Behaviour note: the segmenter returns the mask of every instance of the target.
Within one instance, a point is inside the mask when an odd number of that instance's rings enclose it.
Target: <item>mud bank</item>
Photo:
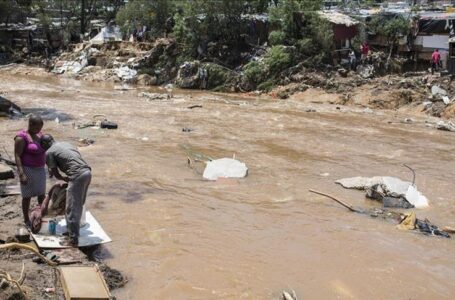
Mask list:
[[[57,270],[53,267],[38,259],[37,255],[30,251],[21,249],[14,250],[0,250],[1,271],[9,273],[13,279],[23,278],[21,286],[23,291],[29,299],[48,299],[53,298],[62,299],[64,295]],[[20,196],[9,196],[0,198],[0,240],[4,243],[11,243],[18,242],[15,236],[20,228],[23,226]],[[128,280],[118,270],[112,269],[102,261],[106,251],[101,247],[93,247],[83,249],[85,255],[81,253],[79,265],[89,265],[98,264],[111,291],[124,286]],[[0,289],[0,299],[24,299],[17,287],[12,284],[3,283]],[[8,182],[2,181],[1,184],[13,184],[16,182],[12,180]]]

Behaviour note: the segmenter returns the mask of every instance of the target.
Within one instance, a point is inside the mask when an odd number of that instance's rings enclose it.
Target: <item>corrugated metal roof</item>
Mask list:
[[[358,24],[359,22],[347,15],[334,11],[322,11],[318,13],[320,14],[320,16],[324,18],[330,22],[334,24],[344,25],[348,27],[354,26]]]

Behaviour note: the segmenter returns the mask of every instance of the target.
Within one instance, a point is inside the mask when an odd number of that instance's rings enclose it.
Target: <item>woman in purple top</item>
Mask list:
[[[28,128],[29,129],[18,132],[15,138],[15,158],[18,170],[21,185],[22,203],[24,221],[28,226],[30,221],[28,216],[31,198],[37,196],[38,198],[38,203],[41,204],[45,197],[46,184],[45,163],[45,151],[40,144],[40,140],[42,135],[41,130],[43,126],[43,120],[38,115],[31,115],[29,119]]]

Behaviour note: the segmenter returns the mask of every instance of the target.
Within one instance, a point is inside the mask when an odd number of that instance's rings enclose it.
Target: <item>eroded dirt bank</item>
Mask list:
[[[170,298],[174,299],[229,298],[259,299],[276,298],[283,289],[293,288],[302,299],[453,299],[455,292],[455,272],[454,241],[398,231],[393,224],[350,213],[326,199],[309,193],[308,188],[329,192],[356,206],[373,206],[377,204],[363,198],[363,193],[343,189],[333,183],[336,179],[349,176],[389,175],[409,179],[411,175],[401,164],[406,163],[417,170],[417,187],[432,201],[429,209],[415,211],[419,217],[427,218],[439,225],[455,226],[452,187],[455,174],[454,133],[439,131],[425,125],[429,118],[411,110],[381,110],[367,111],[363,108],[318,104],[316,93],[308,99],[293,98],[282,100],[257,97],[182,91],[174,91],[175,97],[170,100],[150,100],[138,96],[138,90],[118,91],[110,84],[84,82],[42,74],[16,74],[11,70],[1,70],[0,75],[0,90],[24,109],[47,112],[50,120],[45,123],[45,130],[61,140],[76,142],[81,138],[93,138],[96,144],[80,149],[93,168],[93,181],[88,198],[88,207],[115,241],[107,246],[107,263],[127,274],[130,281],[127,287],[113,292],[120,299]],[[242,180],[207,182],[187,165],[186,154],[179,145],[186,145],[213,157],[235,157],[249,165],[249,176]],[[25,121],[0,119],[0,145],[12,152],[12,135],[25,125]],[[90,122],[95,114],[103,114],[120,125],[118,130],[73,129],[72,123]],[[413,118],[413,123],[400,123],[406,118]],[[195,129],[190,132],[181,132],[184,127]],[[202,105],[202,108],[187,109],[193,105]]]

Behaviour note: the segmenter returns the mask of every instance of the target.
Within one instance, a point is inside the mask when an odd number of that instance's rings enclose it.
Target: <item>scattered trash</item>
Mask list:
[[[203,175],[204,178],[210,180],[216,180],[219,178],[242,178],[248,175],[248,169],[245,164],[235,159],[229,158],[222,158],[216,160],[208,161],[205,169]]]
[[[21,287],[25,279],[26,275],[24,271],[25,267],[24,263],[22,263],[22,270],[18,279],[13,279],[13,277],[8,272],[0,270],[0,280],[1,278],[0,285],[1,287],[5,286],[5,281],[6,283],[7,281],[6,286],[11,285],[17,287],[20,293],[20,296],[16,297],[14,297],[14,299],[27,299],[26,295],[24,291]],[[12,299],[12,298],[8,298],[8,299]],[[6,245],[1,245],[4,246]]]
[[[404,123],[414,123],[415,121],[411,118],[405,118],[404,121]]]
[[[186,108],[190,109],[199,108],[203,108],[203,106],[201,105],[193,105]]]
[[[137,74],[137,71],[133,69],[131,69],[127,66],[123,66],[116,69],[114,69],[114,71],[119,78],[123,80],[130,80],[134,78]]]
[[[292,290],[288,291],[284,290],[282,293],[282,299],[285,300],[298,300],[297,296],[295,291],[291,289]]]
[[[26,243],[30,241],[30,234],[28,230],[21,226],[20,226],[17,231],[15,235],[15,237],[18,241],[22,243]]]
[[[77,248],[66,248],[62,249],[43,250],[42,253],[47,259],[54,262],[59,265],[66,265],[78,263],[82,263],[85,258],[85,254]],[[44,262],[38,257],[35,262],[39,264]]]
[[[137,88],[131,87],[127,84],[123,84],[120,86],[114,86],[114,90],[126,91],[130,90],[134,90]]]
[[[375,70],[373,66],[371,65],[359,65],[357,69],[357,73],[363,78],[366,79],[375,77],[374,76]]]
[[[105,121],[101,121],[100,126],[100,128],[105,129],[116,129],[118,128],[118,124],[110,121],[104,120]]]
[[[122,287],[127,283],[128,283],[128,279],[124,276],[117,270],[113,268],[112,268],[105,264],[99,264],[98,266],[103,275],[104,278],[109,288],[109,290],[111,290]]]
[[[189,167],[194,170],[197,174],[202,175],[205,169],[206,165],[206,163],[212,160],[214,160],[209,156],[198,152],[192,149],[189,145],[181,144],[178,146],[187,153],[187,162]]]
[[[369,193],[371,199],[374,192],[383,198],[388,197],[407,200],[405,201],[417,208],[424,208],[429,206],[428,199],[415,188],[412,183],[403,181],[394,177],[378,176],[373,178],[361,177],[344,178],[336,181],[336,183],[341,185],[346,188],[363,190],[367,191],[367,197]],[[387,200],[387,204],[392,202]]]
[[[51,287],[49,288],[45,288],[44,291],[45,293],[50,294],[54,294],[55,292],[55,288]]]
[[[172,84],[167,84],[165,87],[166,90],[168,94],[167,93],[167,97],[168,99],[173,98],[173,93],[174,85]]]
[[[144,97],[149,99],[150,100],[159,100],[168,99],[168,95],[167,94],[153,93],[146,92],[142,92],[137,95],[140,97]]]
[[[108,121],[105,117],[105,115],[94,115],[93,117],[94,121],[82,124],[73,124],[74,128],[77,129],[82,129],[90,127],[95,128],[112,129],[116,129],[118,128],[118,124],[114,122],[110,121]]]
[[[427,219],[423,220],[417,219],[414,212],[407,214],[400,213],[384,209],[380,209],[376,208],[364,210],[355,208],[336,198],[334,196],[313,190],[308,190],[313,193],[327,197],[331,199],[340,204],[351,211],[362,214],[366,214],[372,217],[376,218],[381,217],[384,219],[390,219],[395,221],[398,223],[397,228],[401,230],[417,230],[425,235],[438,236],[450,238],[450,235],[445,231],[433,224]]]
[[[91,145],[95,143],[95,140],[88,138],[82,138],[78,140],[79,146],[82,147]]]
[[[439,130],[454,132],[455,132],[455,125],[453,123],[449,121],[447,122],[441,120],[436,124],[436,128]]]
[[[60,74],[66,73],[69,74],[76,74],[78,73],[85,68],[88,64],[87,56],[86,52],[82,52],[80,56],[74,60],[72,61],[58,61],[56,62],[52,71],[53,73]]]
[[[387,208],[403,208],[405,209],[414,208],[414,205],[410,204],[408,201],[403,198],[399,197],[401,198],[389,197],[383,196],[382,199],[383,206]]]

